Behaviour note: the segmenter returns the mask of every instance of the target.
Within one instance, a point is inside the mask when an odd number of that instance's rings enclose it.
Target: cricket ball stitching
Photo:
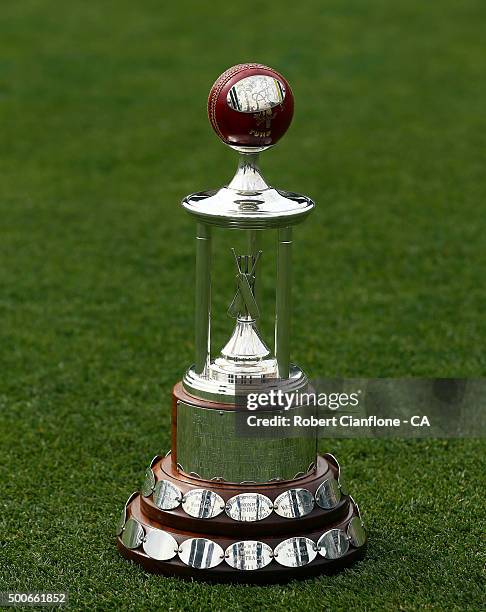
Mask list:
[[[230,79],[238,73],[247,69],[258,68],[269,70],[283,79],[283,78],[279,73],[265,65],[254,63],[248,63],[244,64],[238,64],[226,70],[216,81],[211,88],[208,99],[209,107],[208,116],[213,127],[222,140],[226,142],[226,138],[222,133],[219,127],[216,116],[216,107],[221,91]]]

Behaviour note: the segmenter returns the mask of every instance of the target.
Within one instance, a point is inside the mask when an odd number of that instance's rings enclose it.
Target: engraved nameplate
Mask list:
[[[349,542],[344,532],[339,529],[331,529],[323,534],[319,539],[317,544],[319,552],[322,556],[328,559],[336,559],[342,557],[349,550]]]
[[[156,484],[153,494],[153,500],[155,505],[162,510],[171,510],[178,507],[182,499],[181,491],[174,485],[168,481],[162,480]]]
[[[205,489],[195,489],[185,494],[182,504],[184,511],[191,516],[205,519],[212,518],[220,514],[224,508],[224,501],[219,495],[212,491]]]
[[[314,506],[314,499],[311,493],[305,489],[290,489],[277,497],[275,501],[275,512],[279,515],[285,518],[299,518],[311,512]]]
[[[227,501],[225,509],[227,515],[234,520],[238,521],[251,522],[261,520],[267,517],[272,513],[273,507],[272,501],[267,497],[261,494],[255,493],[244,493],[235,496]]]
[[[228,564],[235,569],[242,570],[256,570],[267,566],[271,561],[273,556],[273,552],[270,546],[262,542],[249,540],[237,542],[229,546],[225,552],[225,559]]]
[[[331,509],[337,506],[341,498],[341,492],[337,481],[333,478],[329,478],[322,482],[315,494],[316,503],[323,509]]]
[[[224,556],[223,549],[216,543],[204,538],[191,538],[183,542],[179,548],[179,558],[188,566],[198,569],[207,569],[215,567],[223,561]]]
[[[293,537],[282,542],[275,548],[274,555],[277,562],[286,567],[300,567],[309,564],[316,558],[317,554],[316,546],[314,542],[308,538],[302,537]]]

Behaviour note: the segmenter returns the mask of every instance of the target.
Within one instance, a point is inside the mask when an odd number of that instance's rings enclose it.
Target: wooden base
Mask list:
[[[331,510],[323,510],[316,505],[310,513],[300,518],[284,518],[274,513],[261,521],[249,522],[235,521],[224,513],[210,519],[193,518],[185,513],[181,506],[174,510],[163,511],[156,507],[151,498],[138,495],[128,503],[126,518],[134,517],[146,530],[152,528],[159,529],[170,533],[179,545],[188,538],[207,538],[220,545],[224,550],[233,543],[243,540],[256,540],[266,543],[273,549],[286,538],[304,536],[316,542],[325,531],[338,527],[345,532],[349,521],[360,514],[356,505],[350,496],[344,495],[337,506]],[[231,567],[224,561],[212,569],[197,569],[187,566],[176,556],[168,561],[158,561],[147,556],[141,547],[134,549],[127,548],[118,536],[117,546],[123,556],[142,565],[148,571],[164,575],[203,580],[251,583],[267,583],[282,582],[297,578],[306,578],[321,573],[332,573],[352,563],[364,555],[365,547],[356,548],[350,545],[348,552],[338,559],[330,560],[319,555],[310,563],[301,567],[291,568],[281,565],[274,559],[265,567],[251,571],[238,570]],[[194,489],[206,488],[217,493],[226,501],[235,495],[251,491],[264,494],[273,501],[282,493],[293,487],[302,487],[314,494],[321,483],[331,476],[338,478],[338,467],[331,455],[319,456],[315,472],[293,481],[246,485],[241,485],[193,478],[175,469],[169,455],[154,462],[153,469],[157,481],[163,479],[173,483],[184,494]]]

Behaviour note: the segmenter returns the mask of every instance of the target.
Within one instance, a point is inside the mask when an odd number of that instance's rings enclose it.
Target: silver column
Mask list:
[[[256,257],[261,249],[260,247],[261,243],[261,234],[259,230],[247,230],[247,244],[248,254]],[[257,294],[260,292],[261,272],[261,266],[257,266],[255,270],[255,276],[254,289],[253,293],[257,303],[259,302]]]
[[[292,242],[292,227],[278,228],[277,259],[276,300],[275,346],[275,355],[277,360],[278,374],[280,378],[288,378],[290,367],[290,341],[291,307],[291,264]]]
[[[210,359],[210,314],[211,306],[210,302],[211,298],[211,230],[210,226],[203,223],[197,223],[196,250],[196,282],[195,323],[195,372],[201,375],[205,375]]]

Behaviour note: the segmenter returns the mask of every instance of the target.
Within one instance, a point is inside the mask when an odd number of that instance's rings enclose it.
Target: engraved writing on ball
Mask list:
[[[264,75],[253,75],[242,79],[235,84],[229,91],[227,95],[227,104],[234,110],[245,113],[255,113],[269,110],[280,104],[284,101],[286,93],[284,84],[279,80],[270,76]]]

